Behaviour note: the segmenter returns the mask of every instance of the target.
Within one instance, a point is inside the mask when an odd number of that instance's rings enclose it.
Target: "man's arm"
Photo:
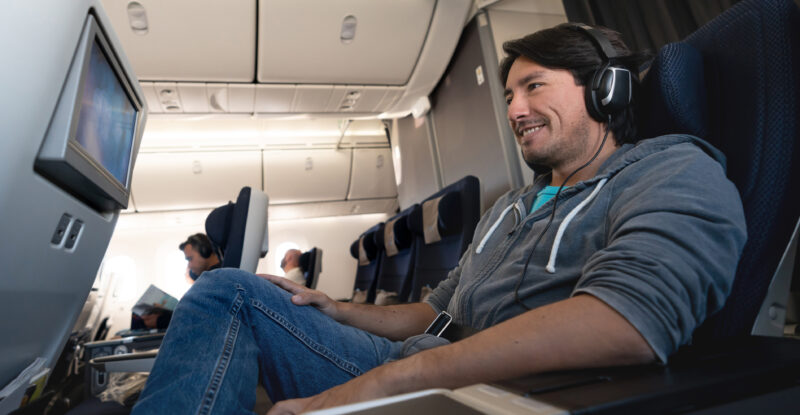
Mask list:
[[[590,295],[579,295],[572,298],[532,310],[456,343],[428,350],[404,359],[378,367],[351,381],[309,398],[280,402],[273,407],[269,414],[298,413],[309,410],[334,406],[435,387],[456,388],[477,383],[488,382],[555,370],[644,363],[653,362],[655,354],[645,340],[628,321],[605,303]]]
[[[421,334],[436,316],[435,312],[428,304],[420,303],[380,306],[369,304],[358,304],[334,301],[321,291],[312,290],[283,278],[271,275],[259,274],[262,278],[266,279],[293,294],[291,301],[298,306],[309,305],[316,307],[322,312],[340,323],[346,324],[392,340],[402,340],[413,335]]]

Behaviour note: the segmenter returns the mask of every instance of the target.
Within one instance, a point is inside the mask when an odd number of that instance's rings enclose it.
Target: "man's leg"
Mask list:
[[[384,362],[398,353],[400,344],[336,322],[310,306],[295,307],[289,300],[290,294],[257,276],[236,269],[222,269],[203,274],[180,302],[176,309],[145,390],[134,410],[136,414],[159,413],[252,413],[259,370],[266,389],[272,400],[309,396],[345,382]]]

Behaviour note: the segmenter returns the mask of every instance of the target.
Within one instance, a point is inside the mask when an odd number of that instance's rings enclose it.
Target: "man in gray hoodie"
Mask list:
[[[262,375],[273,400],[311,396],[277,403],[269,413],[294,413],[434,387],[451,388],[555,370],[663,361],[690,338],[693,331],[705,318],[721,308],[729,292],[746,235],[741,201],[733,184],[725,176],[722,154],[698,138],[678,135],[636,140],[632,107],[623,93],[603,90],[625,81],[624,69],[637,70],[643,57],[629,52],[615,31],[561,25],[503,45],[508,56],[501,67],[510,124],[527,163],[546,169],[531,186],[506,193],[480,220],[472,243],[458,265],[424,303],[380,307],[332,301],[328,296],[273,276],[262,276],[276,285],[230,271],[216,271],[215,286],[198,282],[182,301],[172,319],[191,333],[168,333],[163,348],[173,355],[158,361],[140,403],[143,413],[176,396],[170,389],[171,374],[190,365],[200,392],[194,395],[182,384],[181,396],[195,396],[211,409],[216,401],[243,400],[241,392],[255,386],[258,370],[247,372],[246,350],[259,350]],[[440,311],[450,312],[462,335],[478,332],[454,342],[430,335],[419,335]],[[173,352],[179,347],[197,351],[190,343],[195,337],[224,352],[183,362]],[[214,313],[193,312],[192,308],[230,310],[217,320]],[[252,329],[253,335],[219,335],[243,330],[240,326]],[[238,375],[230,383],[224,374],[234,372]],[[226,283],[231,294],[220,294]],[[204,314],[201,322],[190,319]],[[313,353],[325,359],[312,360]]]

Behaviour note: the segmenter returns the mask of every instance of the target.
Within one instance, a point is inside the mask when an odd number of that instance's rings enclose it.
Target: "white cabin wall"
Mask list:
[[[434,145],[431,139],[428,116],[416,118],[409,116],[396,120],[393,124],[392,141],[391,146],[397,184],[397,197],[400,209],[403,210],[414,204],[419,202],[442,188],[440,168],[438,168]]]
[[[104,260],[103,272],[110,285],[101,315],[111,317],[110,333],[129,328],[131,308],[151,283],[179,300],[191,286],[185,277],[186,263],[183,254],[177,247],[190,235],[204,230],[205,219],[211,210],[193,210],[189,211],[126,214],[121,215]],[[277,251],[283,242],[294,242],[303,252],[315,246],[323,250],[323,269],[317,288],[336,299],[351,297],[356,269],[356,260],[349,255],[350,244],[365,230],[376,223],[388,220],[389,214],[367,214],[336,217],[269,221],[269,254],[259,262],[258,272],[284,275],[278,266],[283,253]]]

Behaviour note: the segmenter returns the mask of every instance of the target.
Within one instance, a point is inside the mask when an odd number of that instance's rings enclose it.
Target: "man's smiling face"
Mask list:
[[[589,116],[584,103],[584,87],[577,84],[571,73],[567,70],[546,68],[520,55],[515,61],[510,69],[506,84],[505,96],[509,122],[526,161],[556,169],[572,165],[585,159],[592,150],[589,137],[595,133],[599,124]]]

